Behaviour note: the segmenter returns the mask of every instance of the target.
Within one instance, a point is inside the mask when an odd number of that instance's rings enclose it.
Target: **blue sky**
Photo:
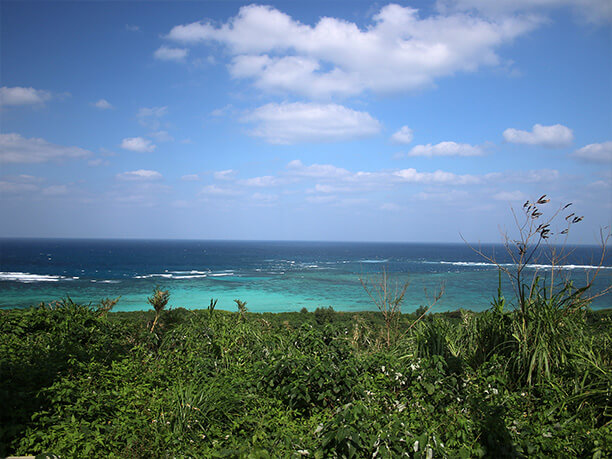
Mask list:
[[[570,242],[595,243],[599,229],[612,223],[612,5],[606,0],[544,0],[526,1],[442,0],[435,2],[372,3],[359,1],[242,3],[238,2],[5,2],[1,3],[0,184],[1,236],[406,241],[500,241],[500,230],[514,234],[511,208],[520,209],[525,200],[550,195],[550,211],[569,201],[585,221],[573,228]]]

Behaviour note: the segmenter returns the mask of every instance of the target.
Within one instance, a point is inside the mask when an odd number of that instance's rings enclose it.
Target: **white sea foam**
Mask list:
[[[364,260],[359,260],[359,263],[385,263],[389,261],[388,259],[379,260],[377,259],[362,259]]]
[[[210,277],[219,277],[232,276],[235,274],[232,272],[219,272],[221,273],[217,273],[209,274]]]
[[[192,275],[178,275],[171,277],[174,279],[186,279],[201,278],[205,278],[208,276],[205,274],[194,274]]]
[[[163,273],[165,274],[151,274],[136,276],[133,277],[136,279],[144,279],[158,277],[167,278],[171,278],[174,276],[171,274],[167,274]]]
[[[552,268],[562,270],[567,270],[580,269],[584,270],[603,269],[612,269],[612,266],[602,266],[600,267],[596,265],[576,265],[572,264],[564,265],[540,264],[529,264],[525,266],[530,269],[550,269]],[[458,261],[456,262],[444,261],[438,262],[424,262],[422,263],[435,264],[444,264],[456,266],[477,267],[487,267],[494,268],[498,266],[505,267],[509,267],[516,266],[516,264],[510,263],[503,263],[497,264],[486,262],[470,262]]]
[[[0,272],[0,281],[15,281],[24,283],[45,282],[57,282],[61,280],[71,280],[78,279],[78,277],[67,277],[59,275],[49,275],[35,274],[19,272]]]
[[[168,273],[160,273],[134,276],[134,279],[146,279],[159,277],[169,279],[183,279],[200,278],[204,278],[209,275],[204,273],[198,274],[189,274],[193,272],[196,273],[200,273],[196,271],[189,271],[182,275],[178,272]]]

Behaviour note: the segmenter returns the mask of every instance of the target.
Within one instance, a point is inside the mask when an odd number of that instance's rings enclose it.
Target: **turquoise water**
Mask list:
[[[107,297],[122,297],[115,310],[149,310],[147,299],[156,284],[171,291],[171,307],[206,308],[211,298],[218,299],[217,309],[236,310],[234,299],[246,301],[248,310],[255,312],[280,312],[331,306],[337,310],[351,311],[377,309],[361,285],[360,278],[375,281],[383,269],[387,271],[392,284],[410,282],[402,310],[409,312],[429,303],[436,292],[444,285],[444,294],[433,310],[442,311],[463,308],[479,311],[489,307],[498,285],[498,270],[463,244],[405,244],[314,242],[197,241],[60,240],[0,240],[0,307],[23,307],[69,296],[78,302],[95,302]],[[595,247],[577,247],[556,277],[570,277],[579,285],[595,273],[598,255]],[[599,291],[612,284],[612,260],[607,256],[592,291]],[[483,247],[508,269],[513,268],[502,246]],[[550,277],[543,253],[539,265],[533,264],[525,272]],[[594,308],[612,307],[612,295],[595,299]],[[503,289],[509,300],[513,290],[504,276]]]

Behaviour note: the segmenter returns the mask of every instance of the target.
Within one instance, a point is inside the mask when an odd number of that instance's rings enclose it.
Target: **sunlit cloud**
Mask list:
[[[156,145],[155,145],[149,140],[142,137],[135,137],[133,138],[126,138],[122,140],[121,147],[126,150],[143,153],[146,152],[152,152],[156,149]]]
[[[504,139],[510,143],[541,146],[549,148],[558,148],[570,146],[574,138],[572,130],[567,127],[560,124],[545,126],[539,124],[535,124],[531,131],[527,131],[510,128],[506,129],[503,134]]]
[[[204,43],[221,43],[234,56],[229,68],[231,76],[238,79],[250,79],[257,88],[273,92],[291,92],[314,98],[355,95],[368,91],[383,93],[414,90],[434,85],[435,79],[461,72],[473,72],[481,67],[499,65],[501,60],[494,50],[533,29],[539,23],[532,17],[509,17],[488,19],[462,14],[422,17],[417,9],[391,4],[383,7],[372,16],[372,23],[364,28],[340,18],[324,17],[314,26],[303,24],[271,6],[251,5],[241,7],[237,16],[218,26],[208,22],[194,22],[173,27],[167,35],[167,39],[185,45]]]
[[[575,151],[572,155],[575,158],[589,162],[600,163],[612,163],[612,141],[607,141],[602,143],[595,143],[587,145]]]
[[[5,86],[0,88],[0,106],[13,106],[36,105],[41,105],[53,97],[49,91],[35,89],[31,87],[7,87]]]

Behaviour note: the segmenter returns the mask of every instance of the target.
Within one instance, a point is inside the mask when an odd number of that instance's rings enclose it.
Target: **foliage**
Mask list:
[[[174,309],[166,312],[155,339],[150,332],[151,312],[101,313],[106,304],[81,306],[68,300],[24,310],[7,310],[0,312],[0,356],[2,417],[0,455],[52,453],[67,457],[383,457],[394,458],[408,452],[414,457],[607,456],[611,451],[611,434],[612,336],[609,311],[587,313],[577,322],[557,318],[558,310],[544,308],[550,298],[542,296],[539,317],[530,322],[544,322],[540,329],[531,331],[530,340],[546,335],[549,368],[527,380],[528,369],[515,366],[525,360],[514,334],[519,312],[494,309],[481,313],[428,314],[432,319],[414,324],[414,315],[400,315],[397,326],[408,330],[389,348],[375,339],[386,332],[385,320],[375,313],[340,313],[327,308],[312,313],[244,314],[222,311]],[[530,349],[545,345],[532,340]]]
[[[162,312],[165,308],[168,303],[170,296],[170,292],[167,290],[162,290],[159,286],[155,286],[152,297],[147,298],[148,302],[152,305],[155,311],[155,318],[151,327],[151,332],[153,332],[157,323]]]

